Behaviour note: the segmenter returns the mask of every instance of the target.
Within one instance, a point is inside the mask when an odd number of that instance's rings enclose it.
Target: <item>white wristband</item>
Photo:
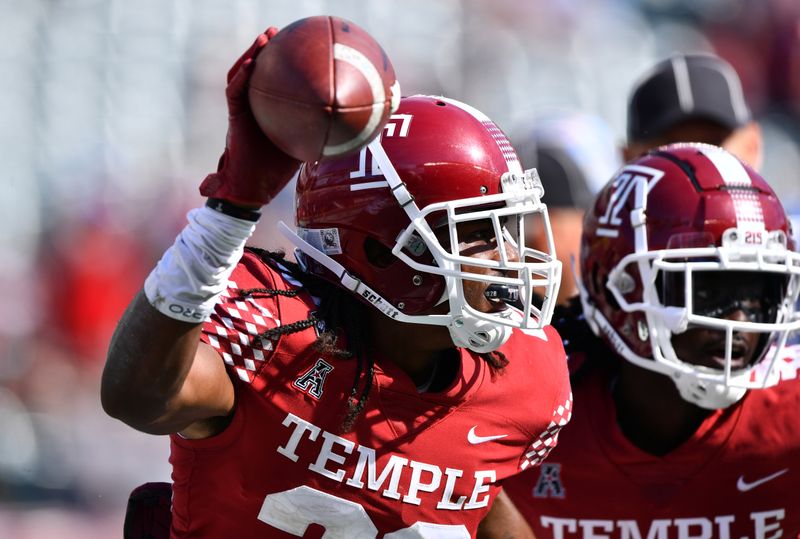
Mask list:
[[[220,295],[226,288],[230,276],[243,253],[245,243],[255,229],[255,222],[229,216],[207,207],[190,210],[187,216],[189,223],[177,237],[175,242],[165,253],[145,281],[144,292],[152,306],[164,315],[186,322],[200,323],[206,320],[213,311]]]

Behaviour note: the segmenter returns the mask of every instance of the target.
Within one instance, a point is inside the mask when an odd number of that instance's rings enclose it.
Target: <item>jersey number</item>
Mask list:
[[[361,505],[306,486],[302,486],[290,490],[266,495],[257,519],[294,536],[302,537],[310,524],[317,524],[325,528],[323,539],[345,539],[349,538],[372,539],[378,537],[378,531],[365,510]],[[423,539],[427,538],[448,539],[468,539],[470,535],[464,525],[446,525],[417,522],[412,526],[383,535],[384,539]]]

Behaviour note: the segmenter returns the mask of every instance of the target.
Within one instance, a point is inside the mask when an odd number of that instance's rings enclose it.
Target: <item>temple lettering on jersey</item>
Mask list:
[[[542,515],[539,520],[543,528],[552,531],[553,539],[564,539],[575,537],[586,539],[707,539],[715,538],[724,539],[740,539],[731,535],[731,528],[735,525],[736,515],[721,515],[711,518],[695,517],[654,520],[642,526],[635,520],[580,519],[555,517]],[[785,508],[766,511],[753,512],[749,515],[752,525],[752,535],[747,535],[748,539],[777,539],[783,536],[781,522],[785,517]]]
[[[420,493],[442,493],[435,508],[445,510],[468,510],[486,507],[489,501],[489,488],[496,479],[496,470],[476,471],[471,479],[463,478],[463,469],[446,468],[393,455],[382,469],[378,470],[375,450],[323,430],[309,422],[289,413],[281,424],[292,430],[288,440],[283,446],[277,447],[277,452],[294,462],[298,462],[300,456],[296,453],[300,444],[315,443],[316,459],[308,464],[308,469],[325,477],[358,489],[366,488],[378,492],[383,488],[382,496],[415,505],[421,505]],[[457,483],[472,480],[471,495],[453,498]],[[408,488],[400,488],[404,467],[411,470]],[[351,466],[340,466],[346,464],[349,457]],[[349,476],[346,470],[352,470]],[[408,492],[404,496],[401,491]]]

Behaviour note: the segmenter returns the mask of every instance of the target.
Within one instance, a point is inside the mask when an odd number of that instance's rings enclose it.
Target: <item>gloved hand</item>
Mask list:
[[[271,27],[258,37],[250,48],[242,55],[228,72],[226,93],[229,115],[229,124],[225,150],[220,159],[217,172],[208,175],[200,186],[200,192],[203,196],[221,199],[243,206],[251,207],[265,205],[285,186],[299,168],[301,162],[280,151],[260,129],[253,116],[248,102],[248,83],[257,55],[277,32],[277,28]]]

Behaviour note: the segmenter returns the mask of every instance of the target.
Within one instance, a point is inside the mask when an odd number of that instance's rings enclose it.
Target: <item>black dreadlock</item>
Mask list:
[[[343,432],[349,432],[365,406],[372,387],[374,372],[374,362],[366,347],[369,341],[366,307],[349,292],[302,270],[297,264],[286,260],[284,252],[247,247],[268,264],[279,264],[288,270],[292,278],[301,283],[302,288],[287,290],[260,288],[240,290],[241,297],[264,294],[268,297],[278,295],[290,297],[297,296],[303,288],[320,299],[319,307],[316,313],[310,313],[309,318],[267,330],[259,335],[262,339],[276,339],[281,335],[294,333],[316,325],[324,327],[314,343],[315,349],[332,357],[343,359],[355,358],[356,362],[356,371],[347,404],[347,412],[341,426]],[[490,367],[492,379],[509,363],[507,358],[500,350],[479,355]],[[337,330],[341,330],[346,337],[348,349],[338,348]],[[360,379],[366,369],[363,387],[359,393]]]
[[[364,306],[344,290],[305,272],[295,263],[287,260],[284,253],[280,251],[273,252],[255,248],[246,248],[274,267],[278,264],[287,270],[291,277],[302,284],[301,288],[290,290],[259,288],[240,290],[239,295],[246,296],[264,295],[268,297],[279,295],[289,297],[295,297],[304,289],[320,300],[319,308],[306,319],[269,329],[258,335],[263,339],[276,339],[282,335],[298,332],[313,326],[322,327],[319,335],[313,345],[316,350],[331,357],[342,359],[354,358],[356,362],[356,371],[347,404],[347,412],[341,426],[343,432],[349,432],[363,409],[371,389],[374,372],[374,366],[370,355],[366,353],[367,338]],[[348,349],[343,349],[338,346],[338,329],[347,337]],[[366,365],[366,374],[363,386],[359,392],[360,382]]]

